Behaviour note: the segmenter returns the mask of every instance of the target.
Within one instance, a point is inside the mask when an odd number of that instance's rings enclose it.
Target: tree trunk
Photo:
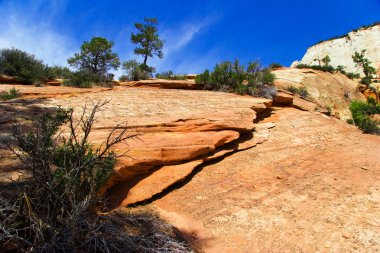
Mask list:
[[[144,59],[144,63],[142,64],[146,65],[147,63],[148,55],[146,54]]]

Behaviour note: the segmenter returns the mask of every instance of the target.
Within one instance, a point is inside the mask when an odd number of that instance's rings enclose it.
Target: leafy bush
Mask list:
[[[269,69],[273,69],[271,70],[281,68],[285,67],[281,64],[277,63],[273,63],[269,65]]]
[[[176,75],[173,73],[174,72],[170,70],[166,72],[158,73],[156,74],[156,78],[160,79],[175,80],[187,80],[187,76],[185,75]]]
[[[293,93],[297,93],[298,91],[298,89],[294,86],[291,85],[286,88],[285,89],[290,92]]]
[[[291,85],[286,88],[285,89],[290,92],[295,94],[299,94],[301,97],[306,98],[310,95],[309,94],[306,87],[303,87],[297,88]]]
[[[379,133],[379,129],[380,130],[378,126],[379,122],[377,122],[371,118],[371,115],[378,114],[380,114],[380,104],[377,104],[375,100],[371,98],[367,98],[367,102],[355,101],[351,102],[350,107],[350,108],[355,125],[359,127],[364,133]]]
[[[41,60],[38,59],[33,55],[15,48],[10,49],[4,49],[0,50],[0,73],[5,75],[14,76],[18,78],[20,82],[25,82],[32,83],[37,80],[45,79],[45,73],[46,67]]]
[[[301,97],[306,98],[310,95],[309,94],[306,88],[307,87],[301,87],[298,89],[298,93]]]
[[[295,68],[302,69],[307,68],[321,71],[325,72],[334,73],[339,72],[345,75],[349,78],[352,79],[356,79],[360,78],[360,74],[355,73],[347,72],[344,70],[345,68],[344,66],[338,65],[337,68],[332,67],[334,66],[328,65],[322,65],[324,66],[316,65],[299,64],[295,66],[297,67]]]
[[[336,69],[330,65],[322,65],[324,66],[316,65],[299,64],[295,67],[299,69],[308,68],[321,71],[325,72],[334,73],[336,72]]]
[[[69,79],[73,73],[72,72],[69,68],[65,67],[55,66],[53,67],[47,67],[46,70],[46,78],[50,80],[57,79]]]
[[[65,86],[69,86],[83,88],[90,88],[94,86],[94,85],[98,85],[104,82],[97,74],[93,74],[89,72],[83,71],[76,71],[78,72],[74,72],[67,78],[69,79],[64,80],[64,84]]]
[[[357,79],[360,78],[360,74],[356,73],[349,72],[344,74],[349,78],[353,80],[353,79]]]
[[[152,78],[151,73],[154,69],[149,69],[149,71],[146,69],[150,67],[144,66],[145,65],[139,63],[135,60],[128,60],[130,61],[123,62],[122,67],[125,71],[126,73],[127,74],[123,76],[127,79],[124,80],[133,81],[146,80]]]
[[[13,87],[14,88],[9,89],[8,91],[4,91],[0,93],[0,100],[8,100],[16,98],[20,96],[21,95],[17,89]]]
[[[131,212],[116,211],[109,213],[101,212],[105,206],[104,199],[100,198],[97,193],[100,187],[106,182],[113,171],[117,155],[110,149],[116,144],[134,136],[126,134],[127,128],[119,124],[111,131],[108,137],[100,146],[96,147],[90,144],[88,140],[94,121],[96,112],[108,102],[97,102],[91,111],[87,111],[85,106],[78,121],[74,120],[73,110],[58,109],[55,115],[45,114],[35,122],[28,133],[23,133],[20,126],[15,127],[13,134],[13,141],[3,141],[25,165],[25,173],[23,181],[0,187],[0,217],[1,221],[0,232],[0,247],[5,248],[9,247],[22,252],[158,252],[162,249],[166,252],[190,252],[188,246],[180,237],[177,231],[154,215],[144,212],[135,213]],[[58,132],[65,125],[69,130],[67,135],[62,135]]]
[[[269,68],[262,67],[259,61],[249,63],[247,69],[236,60],[234,62],[226,61],[216,65],[213,72],[206,70],[195,78],[195,83],[205,88],[203,89],[230,92],[235,92],[241,94],[248,94],[258,96],[263,96],[272,98],[277,93],[273,85],[274,77]],[[242,87],[246,85],[246,88]]]

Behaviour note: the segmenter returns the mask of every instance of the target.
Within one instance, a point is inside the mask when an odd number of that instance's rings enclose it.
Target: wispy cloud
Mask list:
[[[34,54],[48,64],[66,65],[67,58],[73,54],[75,44],[72,39],[65,35],[56,31],[52,25],[58,11],[64,1],[51,1],[42,3],[41,1],[30,1],[29,4],[20,5],[14,4],[15,2],[11,1],[9,2],[0,2],[0,48],[7,48],[14,47]]]
[[[165,40],[164,53],[165,56],[164,59],[158,59],[156,58],[152,60],[152,65],[156,66],[159,71],[163,71],[171,69],[176,72],[189,73],[194,72],[195,68],[189,66],[196,65],[192,58],[194,58],[189,56],[188,47],[191,43],[201,35],[202,31],[206,29],[218,21],[220,17],[219,15],[211,14],[203,18],[192,19],[181,23],[179,25],[170,27],[164,27],[161,33],[161,37]],[[214,54],[214,52],[209,52],[211,53],[207,53],[200,58],[202,58],[206,55],[210,56]]]

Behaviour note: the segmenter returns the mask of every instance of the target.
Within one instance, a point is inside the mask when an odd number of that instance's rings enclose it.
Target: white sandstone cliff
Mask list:
[[[303,58],[299,63],[311,65],[318,65],[318,59],[322,60],[327,54],[331,59],[331,65],[335,67],[339,65],[345,66],[347,72],[362,73],[360,69],[356,67],[352,59],[352,55],[357,51],[359,52],[364,49],[366,49],[366,56],[370,61],[380,75],[380,24],[371,27],[359,29],[359,30],[350,32],[346,37],[326,41],[315,45],[309,48]],[[293,67],[296,64],[292,64]]]

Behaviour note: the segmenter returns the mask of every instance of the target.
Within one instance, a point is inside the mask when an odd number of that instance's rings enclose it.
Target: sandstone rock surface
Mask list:
[[[135,87],[148,87],[154,88],[175,89],[196,89],[196,87],[194,79],[182,80],[176,80],[156,79],[152,79],[148,80],[142,80],[138,81],[124,82],[120,84],[124,86]]]
[[[309,69],[283,69],[272,71],[276,76],[275,84],[278,88],[283,89],[293,86],[297,88],[305,86],[309,94],[309,99],[316,103],[317,105],[326,109],[330,108],[333,115],[337,116],[344,120],[351,118],[351,114],[349,110],[349,105],[352,100],[366,100],[359,90],[359,84],[356,82],[339,73],[335,74]],[[309,110],[313,109],[314,105],[310,103],[307,105],[298,98],[292,103],[296,104],[297,102],[302,103]]]
[[[275,122],[276,126],[271,130],[267,141],[251,149],[236,153],[217,163],[206,166],[189,181],[155,200],[148,206],[157,207],[165,217],[177,227],[205,252],[359,252],[364,251],[373,252],[380,251],[380,211],[378,207],[380,203],[380,162],[378,158],[380,151],[380,137],[361,134],[356,128],[337,119],[315,112],[302,111],[292,108],[277,108],[271,116],[263,121]]]
[[[345,66],[347,72],[353,72],[362,74],[362,70],[356,67],[352,59],[352,55],[357,51],[359,52],[364,49],[367,49],[366,56],[371,62],[380,75],[380,25],[376,25],[365,29],[360,29],[357,31],[348,33],[347,37],[326,41],[308,48],[306,53],[300,62],[301,63],[311,65],[318,65],[318,62],[314,59],[321,59],[328,55],[331,59],[331,65],[335,67],[339,65]]]
[[[121,182],[123,190],[117,197],[119,202],[128,198],[128,186],[133,180],[148,176],[154,171],[162,169],[166,171],[171,169],[164,166],[171,166],[182,165],[183,169],[178,175],[182,177],[198,165],[192,161],[205,162],[212,158],[218,158],[226,145],[239,140],[243,134],[251,134],[255,127],[254,121],[256,115],[271,105],[271,101],[267,99],[244,97],[232,94],[203,91],[168,90],[156,90],[139,88],[116,87],[112,89],[76,89],[65,87],[29,87],[17,86],[23,95],[22,98],[3,103],[14,108],[34,109],[28,105],[33,101],[34,106],[38,105],[43,108],[54,108],[58,106],[75,108],[77,114],[81,114],[81,108],[96,101],[110,99],[109,103],[98,112],[97,117],[90,140],[96,145],[105,140],[108,134],[117,123],[124,123],[128,125],[131,134],[138,134],[137,138],[130,140],[126,143],[121,143],[114,148],[117,154],[128,154],[119,159],[115,174],[104,188],[103,191]],[[162,186],[153,187],[157,192],[145,193],[148,198],[166,188],[178,180],[173,173],[172,179],[167,182],[157,183]],[[14,114],[4,113],[4,119],[8,119],[13,115],[17,115],[17,110]],[[238,146],[227,149],[230,152],[240,147]],[[57,88],[56,93],[51,91]]]

